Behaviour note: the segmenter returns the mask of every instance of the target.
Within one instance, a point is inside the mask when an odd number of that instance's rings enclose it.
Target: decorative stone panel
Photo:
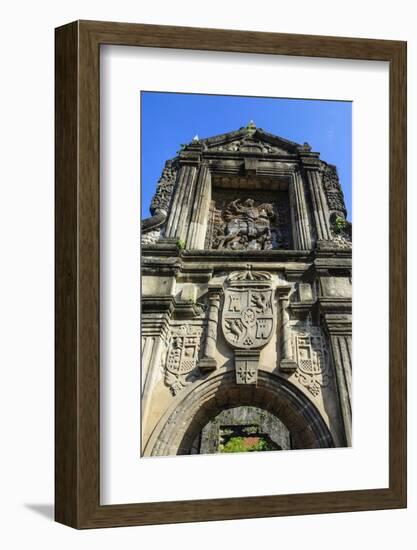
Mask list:
[[[213,192],[206,238],[206,248],[232,250],[256,250],[287,249],[291,247],[291,227],[289,199],[286,191],[265,192],[244,190],[240,191],[240,198],[236,198],[236,191],[228,189],[218,189]]]
[[[175,395],[191,380],[197,378],[197,367],[199,355],[201,338],[203,331],[202,326],[190,324],[183,324],[183,325],[171,327],[165,367],[165,383],[170,389],[172,394]]]

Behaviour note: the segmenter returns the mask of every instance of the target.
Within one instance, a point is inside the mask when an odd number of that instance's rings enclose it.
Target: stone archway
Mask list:
[[[221,373],[216,373],[197,385],[193,385],[185,392],[180,401],[176,401],[161,419],[155,428],[144,450],[144,456],[159,456],[189,454],[191,447],[196,436],[208,422],[224,409],[243,405],[259,407],[268,411],[282,421],[290,431],[294,447],[298,449],[335,447],[328,427],[314,404],[299,390],[293,385],[285,380],[264,371],[259,371],[257,385],[236,384],[234,370]]]

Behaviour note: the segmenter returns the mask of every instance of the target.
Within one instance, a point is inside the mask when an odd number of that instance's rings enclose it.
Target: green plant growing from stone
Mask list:
[[[185,245],[186,245],[185,241],[181,239],[178,239],[176,243],[177,246],[179,250],[183,250],[185,249]]]
[[[335,234],[340,234],[345,233],[350,235],[351,233],[351,223],[339,216],[338,217],[337,215],[332,224],[332,228]]]

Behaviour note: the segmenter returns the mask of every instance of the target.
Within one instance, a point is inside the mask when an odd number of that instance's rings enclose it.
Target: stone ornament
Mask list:
[[[201,336],[203,331],[202,327],[188,324],[186,324],[171,329],[171,335],[168,354],[167,355],[165,367],[165,384],[170,388],[171,392],[174,396],[187,384],[187,377],[196,369],[200,347]]]
[[[209,232],[210,236],[208,246],[213,249],[238,250],[267,250],[279,248],[289,248],[290,241],[289,236],[289,206],[286,200],[281,203],[263,202],[255,193],[254,197],[240,198],[229,200],[219,200],[217,205],[213,203],[212,210],[212,228]]]
[[[335,165],[325,164],[322,174],[322,178],[323,186],[328,205],[329,211],[339,213],[344,219],[346,216],[346,210],[343,193]]]
[[[156,243],[164,234],[163,226],[166,222],[177,177],[177,166],[174,160],[168,160],[165,164],[164,168],[157,186],[156,192],[152,200],[150,207],[151,217],[142,221],[141,230],[141,244],[148,245]]]
[[[228,288],[225,293],[225,301],[222,318],[222,327],[225,338],[230,345],[235,348],[254,349],[262,347],[268,342],[272,334],[274,323],[274,311],[272,301],[272,289],[264,288],[252,288]]]
[[[328,354],[320,328],[311,325],[308,321],[303,328],[294,333],[293,338],[294,352],[297,365],[297,369],[295,373],[295,377],[299,382],[303,386],[308,390],[313,397],[318,397],[323,387],[327,387],[331,377],[328,359]]]
[[[143,232],[142,236],[141,243],[146,245],[155,243],[159,240],[161,233],[161,231],[159,227],[157,229],[151,230],[147,232]]]
[[[257,379],[257,375],[259,356],[259,352],[255,351],[248,351],[242,352],[238,350],[235,350],[236,370],[236,380],[237,384],[256,384]]]
[[[168,212],[174,187],[177,175],[177,169],[174,162],[172,160],[168,160],[165,165],[157,186],[156,192],[153,198],[150,207],[151,214],[155,214],[156,211],[161,211]]]
[[[262,271],[253,271],[249,265],[246,271],[239,271],[233,272],[228,276],[227,281],[232,284],[237,282],[244,281],[271,281],[272,277],[270,273]]]
[[[237,383],[256,383],[260,349],[268,343],[274,331],[276,315],[273,292],[271,285],[271,274],[264,272],[253,272],[250,268],[245,271],[231,273],[227,280],[229,286],[225,289],[221,323],[223,334],[227,342],[235,351],[235,363]]]
[[[212,151],[221,152],[230,152],[235,153],[240,152],[244,153],[253,152],[268,154],[273,154],[286,155],[289,153],[283,149],[276,146],[273,146],[266,142],[259,139],[255,140],[249,137],[247,137],[240,140],[236,140],[226,144],[212,147],[208,148]]]
[[[243,201],[239,199],[232,200],[226,207],[222,215],[224,223],[221,229],[215,237],[212,244],[213,248],[236,250],[267,250],[272,248],[270,222],[275,219],[275,213],[272,205],[267,203],[255,206],[255,202],[252,198],[248,198]]]

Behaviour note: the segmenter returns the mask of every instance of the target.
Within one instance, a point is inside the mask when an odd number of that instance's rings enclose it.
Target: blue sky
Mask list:
[[[284,138],[300,143],[307,141],[323,160],[336,165],[343,190],[348,213],[348,219],[351,220],[352,136],[352,103],[344,101],[289,99],[154,92],[141,92],[141,117],[142,169],[141,179],[142,201],[142,218],[148,217],[150,203],[166,160],[175,157],[182,143],[189,143],[196,134],[200,139],[235,130],[246,125],[252,119],[256,126]]]

